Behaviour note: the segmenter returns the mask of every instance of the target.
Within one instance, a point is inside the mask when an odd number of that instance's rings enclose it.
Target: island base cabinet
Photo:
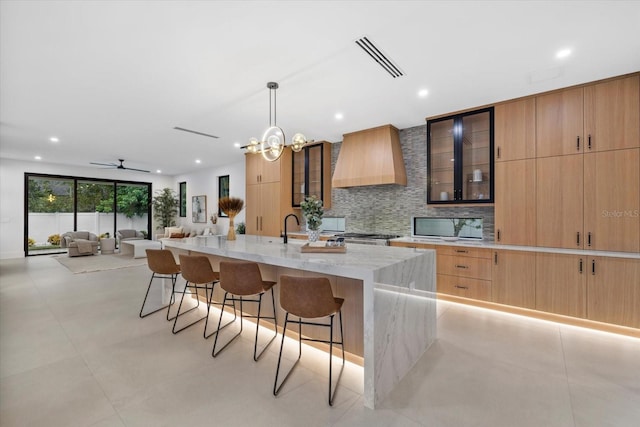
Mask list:
[[[535,253],[508,251],[499,250],[493,252],[492,285],[492,302],[531,309],[535,309],[535,282],[536,264]]]
[[[549,253],[536,253],[536,271],[535,306],[536,310],[580,318],[586,317],[586,281],[587,257]]]
[[[459,277],[441,274],[437,274],[437,292],[465,298],[487,301],[491,301],[491,281],[487,280],[482,280],[464,277]]]
[[[640,260],[631,259],[600,257],[589,257],[587,268],[587,318],[591,320],[635,328],[640,328]]]

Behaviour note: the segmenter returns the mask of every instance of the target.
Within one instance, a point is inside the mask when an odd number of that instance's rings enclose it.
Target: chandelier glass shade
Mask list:
[[[269,97],[269,127],[263,135],[261,140],[254,138],[250,138],[249,144],[241,148],[246,148],[247,152],[254,154],[261,153],[265,160],[270,161],[274,161],[278,160],[284,151],[286,146],[286,141],[284,132],[276,123],[276,99],[275,92],[279,86],[277,82],[268,82],[266,87],[270,90]],[[300,133],[296,133],[293,138],[290,147],[295,152],[301,151],[307,143],[306,137]]]

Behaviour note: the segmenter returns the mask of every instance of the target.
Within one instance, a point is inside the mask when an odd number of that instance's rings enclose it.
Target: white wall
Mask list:
[[[151,182],[153,195],[158,190],[167,187],[179,192],[179,182],[187,181],[187,217],[178,219],[178,224],[184,226],[190,230],[204,228],[211,224],[194,224],[191,220],[191,195],[207,195],[207,218],[217,210],[218,188],[218,176],[230,175],[230,195],[245,200],[245,168],[244,161],[224,166],[177,176],[170,176],[88,167],[76,167],[38,162],[27,162],[0,158],[0,259],[24,257],[23,241],[24,227],[24,173],[33,173],[111,179],[144,182]],[[218,220],[218,233],[228,232],[228,218]],[[235,219],[235,224],[245,221],[244,209]],[[155,220],[152,225],[152,231],[156,229]]]
[[[187,208],[186,217],[178,217],[178,225],[185,227],[185,231],[191,231],[195,229],[200,230],[211,226],[211,222],[208,220],[212,214],[218,212],[218,176],[229,175],[229,192],[231,197],[237,197],[246,201],[245,192],[245,162],[240,162],[215,168],[208,169],[187,174],[175,176],[175,187],[178,188],[180,182],[187,182]],[[192,205],[191,207],[192,196],[200,196],[205,194],[207,201],[207,223],[192,223]],[[220,234],[227,234],[229,226],[229,218],[219,218],[217,224],[217,232]],[[235,218],[235,225],[241,222],[245,222],[245,210],[243,209]]]

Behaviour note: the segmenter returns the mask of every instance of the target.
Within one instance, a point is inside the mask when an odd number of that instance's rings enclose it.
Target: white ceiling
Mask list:
[[[37,154],[46,162],[80,165],[126,159],[125,165],[174,175],[243,160],[241,150],[232,146],[236,142],[245,145],[251,136],[260,137],[269,124],[269,81],[277,81],[277,122],[289,138],[298,131],[315,140],[341,141],[341,134],[389,123],[401,129],[424,124],[426,117],[640,70],[640,1],[616,1],[498,1],[340,1],[285,2],[263,1],[1,1],[0,6],[0,157],[31,161]],[[365,35],[401,68],[405,76],[394,79],[363,52],[354,41]],[[220,136],[215,139],[173,130],[177,126]],[[572,48],[572,55],[561,60],[554,56],[561,48]],[[426,99],[416,96],[419,89],[430,91]],[[338,111],[345,115],[340,122],[333,117]],[[58,143],[48,142],[51,135],[60,138]]]

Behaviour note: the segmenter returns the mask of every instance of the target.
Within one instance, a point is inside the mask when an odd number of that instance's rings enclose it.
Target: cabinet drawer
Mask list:
[[[446,255],[442,255],[438,254],[437,259],[437,272],[441,274],[485,280],[491,280],[491,260],[489,259],[466,257]]]
[[[438,248],[438,254],[447,255],[463,256],[468,257],[491,259],[491,249],[456,246],[443,246]]]
[[[481,280],[469,278],[452,276],[441,274],[437,274],[437,291],[441,293],[467,298],[487,301],[491,301],[491,281],[487,280]]]

